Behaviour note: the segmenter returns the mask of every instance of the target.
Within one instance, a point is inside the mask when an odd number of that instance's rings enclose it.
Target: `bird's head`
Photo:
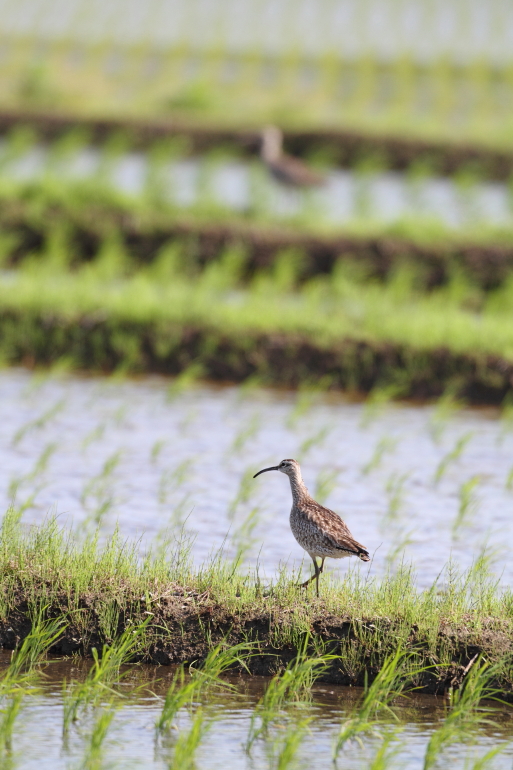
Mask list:
[[[279,465],[266,468],[263,469],[254,475],[254,478],[263,473],[269,471],[279,471],[288,475],[293,476],[300,472],[300,468],[299,464],[296,460],[292,459],[283,459],[279,464]]]

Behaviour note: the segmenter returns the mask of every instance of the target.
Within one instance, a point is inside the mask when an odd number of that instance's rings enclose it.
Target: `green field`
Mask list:
[[[429,691],[444,690],[448,678],[479,649],[487,651],[488,662],[494,664],[494,674],[505,693],[511,692],[511,667],[504,644],[509,647],[513,619],[511,590],[499,591],[494,578],[488,573],[486,557],[478,559],[470,571],[462,574],[453,564],[447,568],[443,590],[436,584],[421,592],[417,589],[412,568],[404,565],[380,581],[357,569],[350,571],[341,583],[324,575],[319,600],[297,590],[298,574],[281,571],[268,584],[217,554],[210,562],[195,568],[190,560],[190,542],[173,533],[141,561],[135,543],[125,542],[117,535],[102,547],[95,534],[85,540],[59,529],[54,520],[25,532],[19,525],[20,512],[11,509],[3,519],[0,546],[0,571],[2,578],[0,617],[4,627],[23,638],[30,628],[29,618],[61,617],[65,627],[53,645],[54,651],[83,652],[117,639],[122,632],[146,621],[143,639],[139,639],[131,655],[162,664],[204,659],[217,643],[246,644],[253,655],[245,664],[256,673],[273,673],[291,658],[291,650],[299,651],[306,640],[311,652],[335,654],[324,670],[324,681],[362,684],[366,674],[374,678],[389,654],[406,653],[410,658],[402,676]]]

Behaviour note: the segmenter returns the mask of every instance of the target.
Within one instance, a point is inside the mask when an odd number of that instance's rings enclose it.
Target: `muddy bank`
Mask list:
[[[92,199],[92,194],[68,202],[41,197],[35,187],[19,198],[5,199],[0,202],[0,231],[6,242],[6,252],[2,259],[5,266],[16,266],[25,259],[52,248],[57,236],[62,248],[66,249],[71,267],[94,259],[107,238],[117,237],[134,268],[157,259],[163,248],[174,243],[179,243],[185,270],[194,272],[221,258],[227,249],[235,246],[242,248],[241,280],[250,280],[257,271],[271,269],[280,255],[291,250],[295,253],[295,280],[301,282],[318,275],[329,275],[340,262],[350,263],[358,275],[385,280],[399,265],[411,265],[417,286],[428,289],[447,283],[458,270],[479,287],[488,290],[500,286],[509,276],[513,267],[513,245],[507,242],[475,243],[449,238],[431,243],[421,243],[408,238],[390,235],[357,236],[353,235],[320,236],[289,227],[255,225],[239,220],[211,223],[193,217],[158,214],[150,216]]]
[[[327,614],[322,598],[311,615],[308,629],[295,629],[295,641],[284,640],[288,627],[293,628],[292,609],[277,606],[270,600],[269,611],[232,613],[211,599],[206,591],[203,595],[175,584],[167,587],[164,596],[153,596],[151,601],[123,599],[121,605],[104,595],[85,594],[73,600],[73,606],[69,607],[69,598],[64,592],[45,610],[48,617],[64,616],[68,625],[50,651],[54,654],[91,656],[92,648],[111,642],[127,628],[150,618],[142,647],[134,660],[161,665],[170,665],[203,660],[214,645],[225,640],[228,646],[250,641],[254,646],[254,653],[247,661],[248,671],[254,675],[271,676],[283,669],[295,656],[307,630],[311,636],[311,655],[318,654],[320,649],[340,656],[319,680],[340,685],[364,686],[366,677],[372,679],[380,669],[384,658],[404,642],[405,650],[417,653],[417,660],[430,668],[415,681],[421,691],[443,695],[450,687],[458,686],[477,657],[483,653],[490,662],[501,661],[513,651],[513,639],[499,619],[484,619],[479,631],[442,623],[435,637],[423,634],[415,625],[407,628],[404,623],[383,618],[357,618]],[[6,649],[16,649],[31,630],[30,611],[32,606],[20,590],[7,616],[0,623],[0,644]],[[118,620],[110,635],[105,633],[103,622],[107,603],[111,617],[116,609]],[[513,696],[512,686],[506,675],[498,684],[506,694]]]
[[[105,316],[101,312],[73,319],[57,313],[5,310],[0,312],[0,352],[7,363],[27,366],[50,365],[63,358],[76,369],[108,373],[118,369],[128,373],[154,373],[166,375],[178,375],[192,365],[208,380],[239,383],[253,377],[263,385],[294,388],[322,383],[326,389],[365,393],[376,387],[393,386],[394,395],[405,398],[426,399],[440,396],[450,387],[454,394],[474,404],[500,404],[513,385],[513,362],[493,355],[454,352],[447,348],[424,350],[388,342],[376,342],[347,338],[324,346],[300,334],[264,333],[225,333],[214,328],[197,328],[162,322],[127,321]]]
[[[499,150],[475,144],[430,141],[392,135],[373,135],[347,130],[311,129],[311,130],[285,130],[285,149],[301,157],[319,152],[335,166],[352,166],[368,156],[374,156],[384,167],[395,170],[405,170],[416,161],[425,164],[436,174],[449,175],[469,168],[490,179],[507,180],[513,172],[513,151]],[[143,148],[160,139],[179,136],[185,137],[191,153],[204,152],[220,146],[235,149],[239,154],[254,155],[259,151],[259,126],[252,130],[187,124],[175,119],[154,119],[146,120],[103,118],[89,118],[52,112],[5,110],[0,111],[0,134],[10,132],[15,126],[31,126],[43,141],[55,140],[71,129],[79,126],[86,130],[92,142],[102,143],[114,132],[124,132],[133,147]]]

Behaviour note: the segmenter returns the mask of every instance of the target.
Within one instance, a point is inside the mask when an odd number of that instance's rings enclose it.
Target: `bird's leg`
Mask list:
[[[315,557],[311,556],[314,566],[315,571],[313,575],[301,584],[298,586],[305,589],[315,578],[318,586],[318,576],[322,570],[322,567],[320,570]],[[317,588],[317,596],[318,594],[318,587]]]
[[[321,565],[318,568],[317,564],[315,559],[316,571],[315,577],[316,581],[316,594],[318,599],[319,597],[319,577],[323,570],[325,558],[324,556],[321,561]]]

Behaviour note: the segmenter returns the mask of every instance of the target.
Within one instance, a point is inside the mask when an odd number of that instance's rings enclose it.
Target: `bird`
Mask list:
[[[262,130],[260,156],[272,175],[280,182],[295,187],[313,187],[325,184],[325,177],[311,169],[299,159],[284,153],[283,148],[283,133],[277,126],[269,125]]]
[[[293,501],[289,519],[292,532],[299,545],[308,552],[313,562],[315,573],[298,587],[306,588],[315,578],[317,598],[319,594],[319,577],[323,570],[326,557],[338,559],[355,555],[365,562],[370,561],[368,550],[353,538],[348,527],[338,514],[315,501],[310,494],[303,480],[299,463],[293,459],[284,459],[276,466],[265,468],[256,473],[253,478],[270,471],[280,471],[289,477]],[[322,560],[319,568],[317,557]]]

